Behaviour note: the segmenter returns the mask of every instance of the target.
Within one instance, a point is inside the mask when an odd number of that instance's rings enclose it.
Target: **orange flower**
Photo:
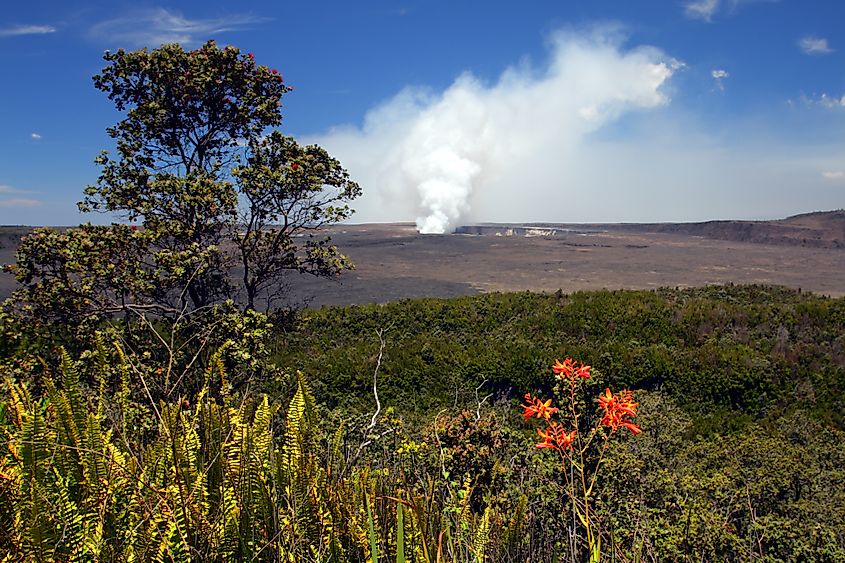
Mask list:
[[[584,379],[588,379],[590,376],[590,372],[591,366],[582,364],[575,372],[575,375]]]
[[[563,362],[556,359],[552,367],[553,372],[561,379],[567,379],[572,382],[578,377],[585,379],[589,378],[591,366],[582,363],[578,367],[572,358],[565,358]]]
[[[633,401],[633,393],[629,390],[625,390],[619,393],[619,407],[620,411],[630,416],[636,416],[636,411],[639,403]]]
[[[601,421],[602,425],[610,427],[614,431],[620,427],[625,427],[635,435],[640,433],[642,429],[625,418],[636,416],[637,403],[633,401],[633,396],[631,391],[625,390],[613,396],[608,387],[604,394],[599,396],[598,400],[600,408],[604,409],[604,414]]]
[[[636,435],[642,432],[641,428],[638,426],[630,422],[626,421],[621,421],[620,426],[624,427],[631,431],[634,435]]]
[[[574,368],[574,361],[570,358],[565,358],[563,362],[560,362],[560,360],[556,359],[552,367],[553,372],[557,375],[564,377],[571,378]]]
[[[556,422],[551,422],[546,431],[539,429],[537,431],[542,441],[535,446],[541,449],[545,448],[556,449],[562,452],[567,449],[572,449],[572,444],[578,431],[575,429],[568,433],[562,425]]]
[[[543,441],[535,445],[539,449],[547,448],[556,449],[556,446],[554,442],[554,437],[549,428],[546,432],[538,428],[537,431]]]
[[[549,421],[549,418],[560,409],[551,406],[551,399],[544,402],[538,398],[534,397],[527,393],[524,397],[527,400],[528,404],[522,406],[524,410],[523,416],[527,420],[535,416],[538,418],[544,418]]]
[[[571,449],[578,430],[574,429],[570,433],[563,432],[559,433],[556,439],[559,447],[559,449]]]
[[[610,409],[615,402],[615,398],[610,391],[609,388],[606,388],[605,394],[599,396],[598,401],[600,407],[606,411]]]

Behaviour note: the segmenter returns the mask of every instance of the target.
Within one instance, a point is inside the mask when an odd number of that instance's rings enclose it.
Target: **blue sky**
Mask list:
[[[111,144],[104,130],[121,118],[103,94],[94,89],[90,78],[102,67],[102,51],[179,42],[191,48],[210,38],[254,53],[258,62],[279,68],[295,90],[285,98],[282,130],[307,142],[319,142],[340,158],[364,189],[355,218],[360,221],[416,220],[423,230],[440,231],[470,221],[676,221],[727,218],[774,218],[802,212],[845,207],[845,3],[840,0],[624,0],[499,2],[439,1],[184,2],[177,4],[125,2],[33,2],[8,3],[0,19],[0,224],[74,224],[103,217],[79,215],[75,206],[85,185],[97,179],[93,158]]]

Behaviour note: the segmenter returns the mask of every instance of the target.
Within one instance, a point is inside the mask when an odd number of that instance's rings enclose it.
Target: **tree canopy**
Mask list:
[[[95,87],[105,93],[124,118],[106,131],[116,144],[114,152],[103,151],[96,159],[101,171],[96,183],[87,187],[79,207],[82,212],[104,212],[125,222],[107,227],[83,226],[65,231],[41,230],[21,243],[14,271],[22,289],[15,295],[21,309],[34,317],[67,322],[152,311],[160,317],[176,317],[232,300],[246,310],[270,306],[280,295],[282,277],[292,271],[320,276],[335,276],[352,265],[319,228],[346,219],[352,212],[348,205],[362,191],[338,162],[319,146],[303,146],[274,128],[281,124],[282,97],[291,90],[277,70],[256,63],[254,56],[231,46],[221,48],[211,41],[190,52],[175,43],[150,50],[105,52],[106,67],[93,79]]]

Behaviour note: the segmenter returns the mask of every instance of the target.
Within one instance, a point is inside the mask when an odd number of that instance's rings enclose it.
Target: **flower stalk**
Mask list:
[[[601,561],[601,528],[592,507],[592,501],[601,466],[611,438],[624,428],[636,436],[642,430],[630,420],[636,416],[638,403],[634,401],[632,391],[624,390],[615,394],[608,388],[597,399],[599,415],[594,426],[585,432],[579,432],[581,416],[577,399],[579,387],[590,377],[591,366],[576,362],[569,357],[561,361],[556,359],[551,371],[568,387],[568,408],[554,407],[552,399],[543,400],[528,393],[524,395],[523,414],[526,421],[536,418],[545,422],[546,428],[537,428],[540,441],[535,445],[539,449],[556,451],[560,459],[562,472],[566,480],[566,493],[569,498],[573,513],[573,522],[579,522],[587,545],[590,563]],[[568,415],[566,420],[558,421],[564,412]],[[594,444],[597,436],[602,441]],[[591,459],[596,459],[595,464],[589,463]]]

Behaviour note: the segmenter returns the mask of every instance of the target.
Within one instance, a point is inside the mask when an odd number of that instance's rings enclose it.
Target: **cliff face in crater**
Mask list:
[[[713,239],[777,245],[793,245],[820,248],[845,249],[845,209],[836,211],[809,213],[774,221],[712,221],[697,223],[653,224],[629,226],[634,230],[649,232],[662,232],[700,236]]]
[[[596,233],[600,232],[663,233],[702,237],[711,239],[775,245],[804,246],[814,248],[845,249],[845,210],[809,213],[772,221],[749,221],[725,220],[694,223],[552,224],[542,223],[521,225],[487,224],[458,227],[456,234],[507,236],[539,236],[553,238],[564,235]]]

